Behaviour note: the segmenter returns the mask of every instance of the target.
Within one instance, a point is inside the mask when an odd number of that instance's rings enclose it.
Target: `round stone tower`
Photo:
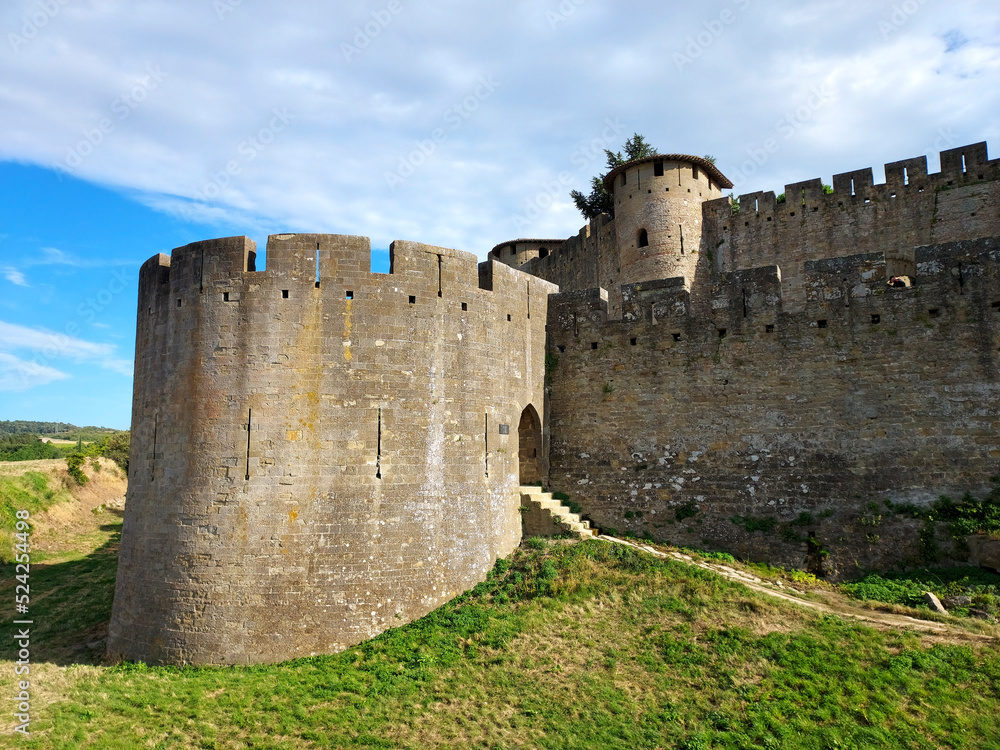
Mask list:
[[[618,246],[621,264],[620,280],[623,284],[682,276],[691,282],[694,277],[702,242],[702,203],[722,196],[722,190],[731,188],[732,184],[709,160],[691,155],[669,154],[634,160],[615,169],[604,178],[604,186],[613,195]]]

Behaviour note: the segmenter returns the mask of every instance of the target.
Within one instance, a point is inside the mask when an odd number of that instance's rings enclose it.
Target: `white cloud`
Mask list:
[[[69,378],[69,375],[53,368],[33,361],[28,361],[7,353],[0,352],[0,391],[22,391],[55,381]]]
[[[8,281],[16,285],[21,286],[28,287],[29,285],[23,272],[11,267],[2,267],[0,270]]]
[[[608,1],[519,0],[497,5],[448,0],[419,6],[407,3],[348,61],[342,51],[387,3],[239,3],[220,19],[211,2],[187,3],[150,0],[137,9],[96,1],[66,4],[33,39],[0,56],[0,157],[68,168],[83,178],[143,196],[155,208],[204,221],[245,225],[248,233],[294,230],[371,235],[375,248],[401,237],[483,253],[515,234],[569,236],[583,224],[565,195],[571,187],[583,189],[602,164],[575,165],[568,160],[577,144],[599,135],[608,117],[620,117],[629,134],[638,130],[663,151],[715,155],[723,172],[735,172],[813,86],[833,80],[837,95],[737,189],[778,189],[791,182],[920,155],[942,129],[955,132],[954,146],[986,139],[1000,152],[1000,22],[991,4],[978,0],[915,4],[916,12],[900,14],[895,0],[819,0],[792,8],[743,0],[680,4],[641,0],[628,8]],[[564,169],[577,181],[524,232],[516,231],[510,218]],[[0,12],[0,29],[17,31],[36,0],[15,0]],[[384,177],[414,152],[421,163],[393,191]],[[475,97],[483,77],[499,83],[489,97]],[[288,127],[272,128],[275,109],[289,113]],[[679,67],[674,56],[694,50],[691,63]],[[53,253],[46,262],[73,262]]]
[[[77,363],[91,363],[128,377],[133,375],[133,363],[116,356],[116,347],[111,344],[90,342],[79,338],[39,328],[32,328],[0,321],[0,352],[7,352],[4,356],[9,370],[13,361],[24,362],[8,352],[25,350],[37,354],[32,363],[41,379],[37,384],[42,384],[57,378],[52,374],[57,373],[62,377],[70,377],[49,367],[46,363],[61,360],[71,360]],[[50,376],[48,380],[43,379],[46,374]]]

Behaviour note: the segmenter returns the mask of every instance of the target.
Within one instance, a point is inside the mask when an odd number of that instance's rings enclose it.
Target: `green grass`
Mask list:
[[[50,681],[47,704],[36,709],[31,740],[0,736],[0,746],[35,748],[363,748],[485,747],[490,748],[1000,748],[1000,647],[924,646],[914,634],[882,632],[766,598],[704,570],[596,540],[571,545],[533,540],[507,560],[499,561],[486,582],[422,619],[337,655],[320,656],[272,666],[213,668],[154,668],[143,665],[40,667],[35,689]],[[66,664],[75,644],[109,617],[117,541],[113,539],[88,557],[33,571],[33,585],[48,593],[39,603],[39,619],[52,624],[36,631],[33,646],[38,660]],[[10,662],[0,665],[0,690],[12,671]],[[85,665],[94,655],[84,652],[74,659]]]
[[[33,516],[57,503],[70,499],[69,492],[53,490],[48,486],[49,478],[45,473],[33,471],[20,476],[0,477],[0,553],[0,561],[9,562],[14,558],[13,535],[16,529],[17,518],[16,513],[20,510],[26,510]]]

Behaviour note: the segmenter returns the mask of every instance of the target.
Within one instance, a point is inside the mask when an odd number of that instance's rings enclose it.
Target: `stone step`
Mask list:
[[[560,533],[569,533],[580,538],[594,537],[595,533],[588,521],[581,519],[579,515],[572,512],[559,501],[554,499],[551,493],[542,491],[539,487],[522,485],[519,489],[523,506],[527,509],[523,518],[526,536],[553,536]]]

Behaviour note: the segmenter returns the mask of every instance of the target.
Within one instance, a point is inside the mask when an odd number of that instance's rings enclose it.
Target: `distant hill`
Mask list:
[[[117,432],[115,429],[96,426],[77,426],[70,423],[16,420],[8,421],[0,421],[0,435],[19,435],[24,434],[44,436],[50,438],[59,439],[91,441],[97,440],[109,434]]]

